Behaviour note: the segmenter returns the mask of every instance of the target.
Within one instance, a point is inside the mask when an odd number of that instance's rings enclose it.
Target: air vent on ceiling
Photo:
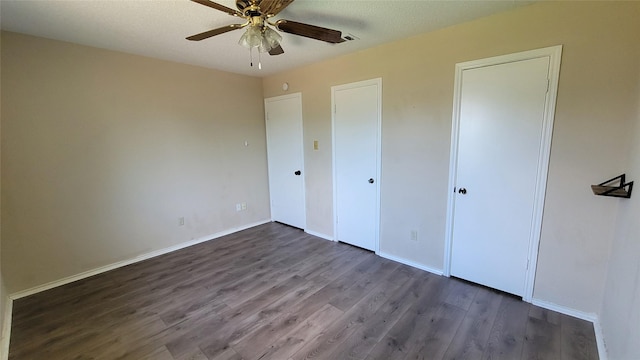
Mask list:
[[[360,39],[356,36],[350,33],[347,33],[343,35],[342,38],[343,39],[347,41],[359,40]]]

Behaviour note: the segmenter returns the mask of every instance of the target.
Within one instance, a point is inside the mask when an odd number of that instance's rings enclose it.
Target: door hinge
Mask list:
[[[550,92],[549,91],[550,85],[550,79],[547,79],[547,84],[546,93]]]
[[[528,258],[527,261],[526,270],[530,269],[529,268],[530,261]]]

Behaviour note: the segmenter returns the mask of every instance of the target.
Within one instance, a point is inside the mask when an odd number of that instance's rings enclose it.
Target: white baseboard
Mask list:
[[[270,222],[270,219],[245,225],[202,237],[162,249],[139,255],[139,256],[100,267],[41,285],[14,293],[10,294],[10,299],[17,299],[31,295],[60,286],[89,277],[115,269],[165,254],[188,247],[224,236],[250,228]]]
[[[9,349],[11,328],[13,300],[9,296],[6,301],[5,309],[2,309],[4,312],[1,337],[0,342],[0,360],[7,360],[9,355]]]
[[[594,330],[596,338],[597,345],[599,357],[600,360],[607,360],[608,358],[608,354],[606,349],[606,345],[604,339],[604,337],[599,319],[597,316],[594,322],[593,321]]]
[[[306,229],[305,232],[309,234],[326,240],[333,241],[334,241],[334,238],[331,236],[317,232],[310,230]]]
[[[422,270],[438,275],[443,276],[443,271],[439,269],[436,269],[419,264],[412,261],[394,256],[381,251],[376,254],[384,258],[404,264]]]
[[[543,308],[557,312],[574,317],[587,321],[594,323],[598,316],[594,313],[588,313],[577,310],[546,301],[537,299],[532,299],[532,304]]]
[[[546,309],[591,322],[593,325],[597,344],[598,352],[600,360],[607,360],[608,358],[602,330],[600,324],[597,314],[584,312],[570,308],[546,301],[537,299],[532,299],[532,304]]]

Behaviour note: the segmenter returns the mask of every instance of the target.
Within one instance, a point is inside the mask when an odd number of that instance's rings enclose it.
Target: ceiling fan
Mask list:
[[[280,44],[282,37],[273,28],[283,32],[331,43],[340,43],[345,41],[340,31],[293,21],[281,19],[274,22],[269,21],[295,0],[235,0],[238,11],[209,0],[190,0],[203,5],[224,12],[232,16],[244,19],[244,23],[232,24],[187,37],[186,40],[199,41],[237,29],[248,28],[240,39],[239,44],[250,49],[257,48],[259,52],[267,52],[271,55],[279,55],[285,53]]]

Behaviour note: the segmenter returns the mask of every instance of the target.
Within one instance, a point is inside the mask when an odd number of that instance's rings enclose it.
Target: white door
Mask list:
[[[381,78],[367,81],[332,87],[332,103],[334,111],[333,121],[334,177],[335,240],[347,243],[376,252],[378,246],[380,154],[381,94]]]
[[[301,101],[301,93],[265,99],[265,107],[267,142],[269,182],[272,220],[303,229],[306,227],[305,201],[304,191],[302,106]]]
[[[535,230],[536,206],[536,197],[542,161],[544,124],[550,64],[550,56],[530,59],[468,69],[462,72],[460,99],[455,200],[453,220],[451,270],[452,275],[520,296],[524,295],[532,232]]]

